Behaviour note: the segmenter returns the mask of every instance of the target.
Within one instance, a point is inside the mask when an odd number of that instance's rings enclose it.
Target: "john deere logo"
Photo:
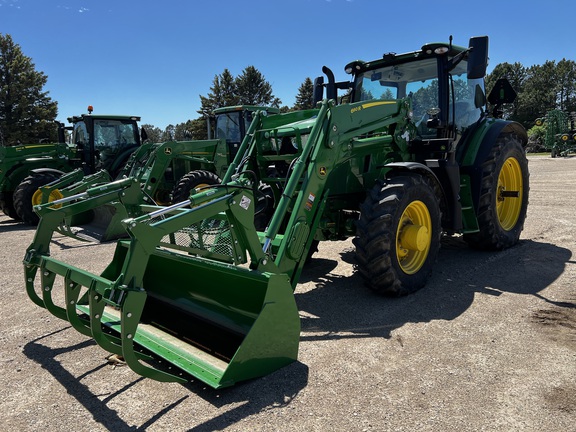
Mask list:
[[[166,147],[168,148],[165,148],[164,152],[166,155],[170,155],[172,153],[172,149],[170,147]]]
[[[321,167],[320,166],[319,173],[321,176],[325,176],[327,174],[327,170],[326,167]]]

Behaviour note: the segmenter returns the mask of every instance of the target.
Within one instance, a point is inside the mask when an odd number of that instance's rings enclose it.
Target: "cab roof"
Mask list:
[[[74,123],[85,120],[87,118],[102,120],[121,120],[138,121],[142,120],[140,116],[113,115],[100,114],[80,114],[82,115],[69,117],[67,119],[69,123]]]
[[[443,42],[435,42],[424,44],[420,50],[399,54],[391,52],[383,55],[382,58],[371,61],[356,60],[349,63],[345,66],[345,71],[350,74],[355,74],[363,71],[381,67],[389,66],[403,63],[446,55],[449,57],[453,57],[467,50],[467,48]]]

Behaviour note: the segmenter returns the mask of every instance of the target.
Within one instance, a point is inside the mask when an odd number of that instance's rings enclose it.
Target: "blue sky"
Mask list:
[[[235,77],[247,66],[253,65],[262,73],[284,105],[292,106],[299,86],[306,78],[320,75],[323,64],[330,67],[339,81],[347,78],[342,68],[353,59],[372,60],[387,52],[406,52],[418,49],[426,42],[446,41],[453,34],[455,44],[467,46],[470,36],[488,35],[490,39],[490,70],[500,62],[519,62],[526,66],[541,64],[547,60],[575,59],[576,35],[572,21],[576,13],[576,4],[573,0],[540,2],[524,1],[467,1],[307,0],[221,0],[201,1],[169,0],[0,0],[0,33],[10,34],[26,56],[31,57],[37,69],[49,76],[45,88],[52,99],[58,102],[59,120],[85,112],[88,104],[94,105],[95,113],[140,115],[143,122],[162,128],[198,117],[201,95],[207,95],[215,75],[228,68]]]

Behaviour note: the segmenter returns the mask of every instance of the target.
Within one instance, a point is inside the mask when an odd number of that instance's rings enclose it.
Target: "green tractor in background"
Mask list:
[[[576,112],[572,112],[568,114],[560,110],[550,110],[545,117],[536,119],[535,124],[538,126],[546,126],[544,145],[548,151],[550,151],[552,159],[558,156],[567,156],[572,152],[576,152]]]
[[[20,219],[16,211],[14,204],[14,191],[18,186],[29,174],[33,170],[47,170],[54,173],[60,173],[68,170],[70,165],[70,161],[76,157],[76,149],[68,144],[63,143],[41,144],[43,143],[12,146],[0,146],[0,208],[4,214],[13,219]]]
[[[251,122],[253,113],[264,108],[255,106],[240,105],[216,109],[212,118],[208,119],[208,140],[183,141],[169,141],[161,143],[144,143],[132,155],[116,178],[129,177],[138,180],[143,192],[143,203],[164,206],[187,199],[194,189],[220,183],[236,153]],[[118,201],[104,203],[100,206],[66,220],[59,229],[59,233],[85,240],[109,241],[128,235],[120,222],[130,215]],[[83,170],[75,170],[50,183],[39,188],[33,200],[34,204],[67,202],[97,185],[102,190],[113,180],[106,170],[99,171],[92,175],[85,176]],[[275,108],[265,108],[271,114],[276,114],[280,111]],[[215,124],[215,138],[211,140],[212,130],[211,122]]]
[[[484,80],[488,56],[488,37],[473,37],[467,48],[445,43],[425,44],[421,49],[403,54],[387,54],[370,62],[353,61],[344,68],[352,79],[337,83],[328,67],[315,82],[316,109],[267,116],[265,111],[257,112],[221,183],[194,190],[187,200],[165,207],[146,205],[138,180],[128,178],[109,184],[106,190],[88,189],[84,198],[62,202],[59,208],[46,204],[36,208],[41,217],[35,237],[24,258],[25,286],[32,301],[63,319],[111,353],[121,356],[136,373],[156,380],[183,382],[195,378],[217,389],[269,373],[297,359],[300,323],[294,292],[314,242],[354,238],[358,272],[374,293],[390,296],[408,295],[423,287],[434,269],[442,235],[461,234],[471,247],[499,251],[518,243],[528,208],[529,176],[525,148],[528,134],[520,124],[487,113]],[[112,199],[122,204],[131,215],[121,222],[130,238],[118,241],[112,260],[101,274],[91,273],[50,256],[51,237],[63,220]],[[498,108],[516,96],[506,80],[500,80],[487,99]],[[350,91],[344,100],[338,97],[338,90]]]
[[[130,116],[92,114],[92,107],[88,107],[89,113],[68,118],[72,126],[67,127],[57,121],[59,143],[43,144],[30,144],[0,148],[0,208],[8,216],[34,226],[38,221],[38,217],[33,210],[33,205],[43,202],[37,192],[39,187],[56,180],[66,173],[78,168],[83,175],[88,175],[104,169],[114,178],[120,172],[132,153],[140,146],[145,137],[145,131],[140,132],[138,128],[140,117]],[[71,131],[71,142],[66,144],[66,130]]]

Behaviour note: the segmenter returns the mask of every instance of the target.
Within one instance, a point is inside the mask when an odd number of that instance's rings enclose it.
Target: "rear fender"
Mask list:
[[[488,157],[492,149],[495,142],[501,134],[514,133],[520,138],[524,147],[526,147],[528,140],[527,132],[522,125],[516,122],[497,119],[490,119],[486,121],[470,135],[466,139],[464,143],[459,144],[456,156],[460,166],[461,174],[469,176],[470,180],[470,191],[474,208],[478,208],[481,187],[482,171],[482,164]]]
[[[526,146],[528,139],[527,133],[523,126],[516,122],[508,121],[497,119],[490,119],[485,121],[475,130],[469,135],[463,138],[463,142],[459,142],[456,154],[456,158],[460,166],[468,167],[480,164],[486,159],[492,149],[492,145],[499,136],[504,133],[514,133],[519,136],[523,143],[524,147]]]
[[[114,159],[108,167],[104,167],[110,174],[113,179],[117,178],[126,164],[127,164],[132,154],[136,151],[138,147],[134,146],[127,147],[129,148],[124,149],[118,154],[114,158]]]

